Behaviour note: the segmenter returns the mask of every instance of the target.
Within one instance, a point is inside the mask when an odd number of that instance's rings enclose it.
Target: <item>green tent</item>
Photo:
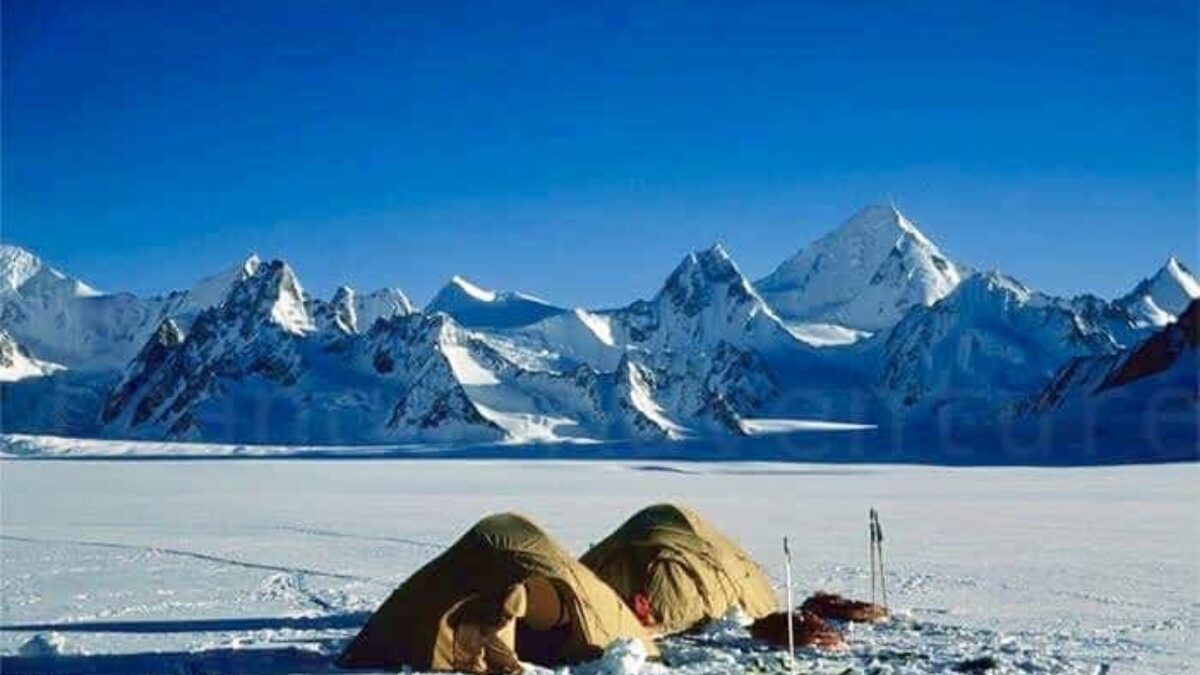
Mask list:
[[[691,509],[671,504],[660,504],[645,508],[631,517],[612,534],[585,553],[581,560],[631,605],[638,594],[645,594],[654,611],[659,630],[668,634],[689,629],[704,621],[722,616],[731,608],[739,607],[755,619],[778,610],[778,604],[769,579],[760,566],[743,550],[704,521]]]
[[[657,656],[657,648],[622,599],[533,523],[518,514],[496,514],[483,519],[440,556],[425,565],[395,590],[370,619],[339,659],[339,665],[348,668],[399,669],[406,665],[416,670],[451,670],[454,630],[448,619],[469,600],[480,596],[500,594],[515,584],[525,584],[529,601],[526,614],[517,624],[515,648],[520,659],[550,666],[581,662],[599,657],[607,646],[621,638],[639,638],[650,655]],[[555,640],[541,639],[555,631]]]

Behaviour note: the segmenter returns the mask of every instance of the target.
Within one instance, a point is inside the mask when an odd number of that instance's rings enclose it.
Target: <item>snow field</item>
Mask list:
[[[344,643],[394,587],[486,513],[514,509],[531,517],[573,552],[580,553],[644,505],[669,499],[690,504],[749,550],[780,583],[781,536],[794,541],[797,597],[821,589],[862,597],[867,594],[865,512],[878,507],[885,528],[889,591],[897,619],[879,627],[848,627],[848,654],[802,653],[801,672],[943,672],[964,659],[993,655],[1004,672],[1093,673],[1105,663],[1116,673],[1187,672],[1200,655],[1195,644],[1200,583],[1197,567],[1197,467],[1192,464],[1094,469],[951,469],[922,467],[720,463],[292,459],[228,461],[3,461],[0,465],[1,652],[4,672],[326,672]],[[643,664],[640,673],[778,672],[781,656],[749,641],[743,630],[726,624],[702,635],[666,641],[667,664]],[[616,653],[575,672],[617,673],[637,655]]]

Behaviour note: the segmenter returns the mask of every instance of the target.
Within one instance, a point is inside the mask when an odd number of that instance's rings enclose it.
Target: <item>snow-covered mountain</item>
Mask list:
[[[904,426],[947,418],[983,425],[1021,415],[1059,414],[1060,406],[1030,404],[1058,374],[1071,392],[1101,382],[1168,317],[1173,319],[1196,290],[1195,280],[1177,260],[1112,303],[1090,294],[1067,299],[1039,293],[1000,273],[973,273],[948,259],[892,207],[870,207],[801,253],[756,287],[720,245],[685,255],[654,296],[614,310],[561,309],[529,295],[484,290],[456,276],[422,312],[397,288],[361,294],[344,285],[327,300],[308,295],[287,263],[250,257],[184,291],[148,298],[99,292],[15,247],[0,249],[0,375],[4,431],[273,443],[382,443],[406,441],[509,442],[738,436],[788,428],[788,420],[816,420]]]
[[[1035,292],[1014,279],[993,272],[973,274],[961,283],[950,295],[929,307],[915,307],[884,338],[878,387],[899,408],[944,414],[950,408],[957,415],[985,417],[1045,383],[1060,365],[1073,357],[1112,354],[1120,348],[1109,333],[1084,321],[1066,302]]]
[[[427,312],[443,312],[451,316],[461,325],[473,328],[512,328],[532,324],[546,318],[566,311],[534,296],[512,291],[493,291],[484,289],[459,276],[454,276],[434,297],[426,308]]]
[[[695,426],[739,434],[745,433],[741,419],[762,414],[779,394],[776,374],[769,363],[804,357],[807,348],[792,335],[754,289],[722,246],[716,245],[706,251],[690,254],[678,265],[652,300],[640,301],[610,314],[612,333],[616,342],[626,346],[631,359],[642,371],[646,392],[678,426]]]
[[[651,301],[640,301],[612,314],[615,339],[620,343],[634,345],[641,349],[682,357],[694,352],[709,353],[723,343],[771,352],[796,347],[797,341],[741,272],[723,247],[718,244],[705,251],[687,255],[671,274],[658,294]]]
[[[722,248],[687,256],[654,299],[604,314],[579,310],[551,315],[529,326],[483,331],[464,327],[446,312],[392,313],[362,332],[355,327],[353,293],[342,289],[330,303],[306,300],[293,271],[282,262],[260,263],[232,285],[227,298],[199,315],[188,332],[166,319],[125,371],[101,413],[104,433],[118,436],[222,439],[270,442],[322,442],[418,440],[491,440],[520,441],[622,438],[672,438],[709,434],[746,434],[743,420],[767,409],[780,392],[768,359],[798,355],[808,348],[794,338],[764,304]]]
[[[512,342],[466,329],[445,313],[392,312],[360,333],[344,311],[354,306],[349,291],[340,291],[330,303],[306,302],[294,272],[283,262],[263,263],[233,285],[224,301],[201,314],[186,334],[169,319],[163,322],[115,386],[101,413],[104,433],[117,436],[220,439],[265,442],[380,442],[400,440],[548,440],[668,436],[675,426],[641,412],[655,406],[640,399],[641,373],[633,364],[619,364],[615,372],[602,373],[581,362],[564,371],[544,367],[548,359],[512,359]],[[332,320],[312,319],[307,309]]]
[[[894,206],[878,205],[862,209],[838,228],[804,248],[755,285],[780,316],[790,321],[834,324],[856,329],[875,331],[894,325],[912,307],[929,305],[950,293],[964,277],[964,268],[949,259]]]
[[[28,378],[44,376],[63,369],[62,365],[42,361],[33,356],[23,347],[6,331],[0,329],[0,382],[13,382]]]
[[[203,278],[188,290],[171,293],[162,298],[152,298],[148,302],[161,305],[158,320],[169,318],[185,328],[190,326],[199,313],[222,302],[234,284],[255,274],[262,261],[257,255],[251,255],[243,261],[216,274]]]
[[[161,303],[144,301],[130,294],[102,294],[88,285],[49,266],[27,251],[6,244],[0,251],[1,277],[5,284],[0,289],[0,325],[34,358],[60,364],[72,369],[101,370],[119,368],[138,350],[153,325]]]
[[[0,244],[0,294],[14,293],[19,289],[30,279],[42,271],[45,266],[43,262],[29,251],[13,245]],[[79,282],[78,294],[95,294],[94,290]],[[66,277],[56,271],[52,274],[61,278]]]
[[[299,377],[299,340],[315,329],[305,307],[303,291],[291,268],[277,260],[247,268],[247,274],[237,279],[219,304],[200,313],[186,335],[174,320],[165,318],[127,368],[105,404],[100,417],[107,431],[121,435],[184,438],[205,437],[206,424],[239,424],[254,407],[238,407],[236,385],[271,388],[274,384],[289,384]],[[210,401],[227,407],[214,416],[201,405]]]
[[[1112,303],[1133,316],[1139,326],[1160,327],[1170,324],[1185,310],[1192,301],[1200,297],[1200,284],[1190,270],[1174,257],[1170,257],[1166,263],[1152,276],[1141,281],[1130,292]]]
[[[1173,403],[1195,408],[1200,392],[1197,385],[1200,380],[1196,352],[1200,342],[1200,300],[1193,300],[1175,320],[1132,348],[1116,353],[1097,356],[1082,356],[1070,360],[1057,371],[1051,381],[1029,401],[1029,410],[1035,414],[1066,411],[1087,406],[1103,411],[1106,417],[1131,412],[1141,414],[1154,407]]]

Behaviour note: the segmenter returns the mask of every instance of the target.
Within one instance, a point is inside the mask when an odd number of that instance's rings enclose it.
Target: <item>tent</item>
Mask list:
[[[621,638],[640,638],[649,655],[658,655],[657,648],[624,602],[606,585],[526,518],[515,514],[496,514],[481,520],[445,552],[412,575],[379,608],[339,658],[339,665],[348,668],[451,670],[454,630],[449,620],[464,603],[481,596],[499,593],[516,584],[524,583],[528,596],[525,616],[517,622],[515,648],[521,660],[551,666],[581,662],[599,657],[608,645]]]
[[[723,616],[730,608],[739,607],[755,619],[778,610],[777,600],[768,577],[746,552],[703,520],[691,509],[671,504],[660,504],[645,508],[630,518],[613,533],[588,551],[580,560],[631,604],[643,593],[654,613],[658,630],[668,634],[689,629],[706,620]]]

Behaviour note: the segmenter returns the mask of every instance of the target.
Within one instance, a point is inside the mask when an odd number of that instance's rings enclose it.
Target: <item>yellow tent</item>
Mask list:
[[[515,648],[520,659],[550,666],[596,659],[611,642],[623,638],[639,638],[650,655],[657,656],[657,648],[620,597],[530,521],[516,514],[497,514],[483,519],[445,552],[412,575],[377,610],[338,660],[341,667],[356,668],[435,670],[451,670],[454,635],[449,619],[466,601],[482,596],[501,593],[516,584],[524,584],[528,595],[526,614],[517,624]]]
[[[670,504],[660,504],[645,508],[633,516],[612,534],[589,550],[580,560],[631,604],[637,594],[644,594],[648,599],[661,631],[668,634],[689,629],[706,620],[723,616],[731,607],[740,607],[754,619],[778,610],[775,593],[765,572],[739,547],[704,521],[692,509]]]

